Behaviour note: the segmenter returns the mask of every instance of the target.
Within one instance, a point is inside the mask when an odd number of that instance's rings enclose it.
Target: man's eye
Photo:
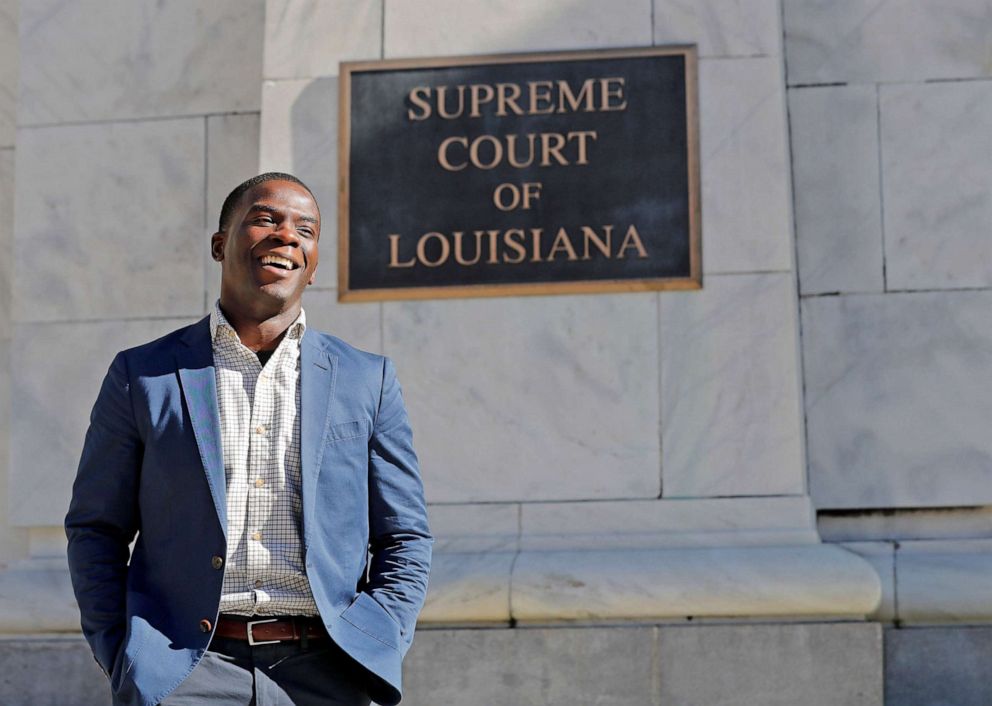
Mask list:
[[[313,236],[313,231],[307,228],[302,228],[297,231],[303,236],[308,238],[312,238]]]
[[[264,216],[255,219],[254,222],[256,224],[265,225],[272,224],[273,220],[268,216]]]

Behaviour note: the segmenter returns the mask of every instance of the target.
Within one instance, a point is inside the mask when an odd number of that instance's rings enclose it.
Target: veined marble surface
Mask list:
[[[703,271],[707,274],[729,272],[784,271],[792,269],[789,167],[787,152],[787,133],[781,59],[767,58],[703,59],[699,61],[699,101]]]
[[[645,549],[720,546],[775,546],[819,543],[812,506],[808,498],[800,496],[746,497],[702,499],[608,501],[573,503],[521,503],[520,542],[523,549],[536,551],[594,549]]]
[[[658,394],[657,302],[654,293],[594,297],[570,296],[395,302],[384,303],[384,352],[394,358],[410,413],[430,502],[441,502],[658,497],[660,486]]]
[[[268,79],[307,78],[337,75],[339,62],[380,58],[381,51],[383,2],[366,0],[265,0],[265,32],[264,77]]]
[[[112,321],[93,323],[22,324],[16,326],[10,365],[19,372],[11,381],[11,404],[16,413],[11,417],[10,492],[9,521],[14,525],[27,527],[62,526],[91,411],[103,379],[115,354],[121,349],[148,342],[196,319],[176,319]]]
[[[204,300],[203,249],[205,176],[205,119],[181,119],[20,129],[17,148],[16,213],[13,260],[14,264],[13,310],[15,321],[26,322],[143,317],[194,316],[202,311]]]
[[[435,504],[429,505],[429,517],[437,553],[483,553],[519,551],[642,549],[727,546],[771,546],[819,544],[810,498],[798,496],[704,499],[495,503]]]
[[[363,350],[382,353],[381,306],[378,302],[339,304],[336,290],[311,287],[304,293],[303,304],[306,311],[308,327],[334,335]],[[323,247],[333,248],[336,243],[330,238],[321,249],[321,261],[318,268],[323,268]]]
[[[988,622],[991,616],[989,596],[992,591],[992,539],[948,541],[911,541],[901,543],[896,556],[897,568],[899,619],[907,624],[946,624]]]
[[[294,174],[308,185],[317,199],[321,215],[321,258],[315,286],[333,288],[337,286],[338,141],[338,80],[336,76],[309,80],[266,81],[263,86],[263,106],[261,116],[261,139],[259,155],[259,171],[282,171]]]
[[[218,229],[221,207],[228,194],[243,181],[259,173],[259,152],[260,122],[258,114],[248,114],[209,116],[206,120],[206,139],[207,150],[206,169],[206,207],[203,242],[204,262],[204,288],[205,292],[204,311],[209,311],[219,296],[220,290],[221,266],[210,256],[210,236]]]
[[[0,252],[9,253],[13,251],[14,212],[15,160],[15,149],[0,149],[0,214],[7,216],[0,219]],[[11,257],[0,258],[0,341],[9,340],[12,336],[11,322],[12,318],[11,302],[13,285],[12,276]]]
[[[881,292],[884,288],[877,107],[877,92],[874,86],[849,85],[789,89],[788,93],[795,199],[796,234],[800,290],[802,294],[833,292]]]
[[[21,83],[18,111],[20,125],[29,125],[258,110],[262,63],[264,0],[214,0],[210,2],[138,0],[34,0],[22,3],[20,22]]]
[[[992,407],[989,381],[992,377],[992,291],[839,296],[802,300],[810,488],[817,508],[922,507],[976,505],[992,503],[992,440],[988,428]]]
[[[9,340],[0,339],[0,566],[4,566],[17,558],[23,557],[29,543],[26,529],[11,526],[9,514],[13,501],[11,494],[11,448],[12,436],[11,363],[11,349],[13,344]]]
[[[828,545],[803,546],[670,549],[632,551],[522,552],[514,565],[511,599],[513,617],[519,622],[669,619],[690,616],[697,618],[814,616],[861,617],[874,611],[881,597],[879,578],[863,559],[841,548]]]
[[[687,497],[792,494],[804,494],[804,483],[794,280],[791,274],[708,276],[701,291],[662,293],[660,318],[662,371],[663,478],[662,489],[665,497]]]
[[[789,84],[913,81],[948,78],[992,77],[988,38],[992,35],[992,16],[986,2],[971,0],[943,0],[936,2],[908,0],[783,0]]]
[[[781,49],[780,0],[653,0],[654,18],[654,44],[695,43],[701,56],[712,57],[780,55]]]
[[[420,619],[423,623],[446,624],[478,624],[509,623],[511,614],[511,599],[512,569],[517,556],[514,552],[460,553],[438,553],[433,554],[429,591]]]
[[[466,54],[476,54],[606,48],[629,46],[650,46],[652,41],[651,0],[615,0],[605,3],[594,0],[571,0],[565,4],[534,2],[530,0],[420,0],[416,2],[389,0],[385,5],[384,52],[386,58]]]
[[[19,70],[18,43],[18,19],[20,2],[16,0],[0,0],[0,148],[13,146],[15,141],[18,76]]]
[[[930,289],[992,286],[992,80],[949,83],[881,86],[880,105],[887,284],[889,289]],[[992,37],[992,9],[989,10],[989,32],[986,37]],[[992,62],[992,38],[986,44]]]
[[[521,506],[515,503],[489,503],[485,504],[428,505],[428,515],[431,529],[435,539],[434,551],[440,554],[449,553],[465,554],[512,553],[519,550],[521,526]]]

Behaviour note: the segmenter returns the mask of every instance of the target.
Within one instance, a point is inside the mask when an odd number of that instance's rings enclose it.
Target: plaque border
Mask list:
[[[338,302],[353,302],[518,296],[631,292],[702,289],[702,273],[698,101],[698,52],[695,43],[659,46],[607,49],[425,57],[341,62],[339,72],[338,187]],[[687,140],[690,275],[686,277],[588,280],[561,282],[497,283],[443,285],[350,289],[348,274],[349,255],[350,145],[351,78],[353,73],[467,66],[665,56],[684,55]]]

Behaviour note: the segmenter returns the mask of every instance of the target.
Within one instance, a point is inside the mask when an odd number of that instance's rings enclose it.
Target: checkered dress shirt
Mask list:
[[[210,315],[210,321],[227,492],[227,558],[220,605],[221,612],[243,615],[318,615],[304,566],[301,526],[300,371],[300,344],[306,325],[303,310],[263,368],[256,354],[242,344],[236,332],[223,315],[218,301]]]

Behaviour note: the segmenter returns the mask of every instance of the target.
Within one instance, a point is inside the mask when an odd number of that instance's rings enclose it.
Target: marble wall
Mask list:
[[[59,554],[49,535],[61,525],[88,415],[102,377],[117,349],[151,339],[201,316],[216,295],[219,272],[206,247],[223,199],[231,188],[257,169],[265,7],[263,0],[159,3],[152,1],[68,2],[21,2],[19,22],[13,20],[18,3],[6,1],[0,9],[1,52],[19,44],[20,72],[0,60],[0,145],[13,144],[16,114],[16,181],[7,151],[0,152],[1,183],[0,198],[7,197],[15,213],[12,233],[0,232],[6,241],[0,285],[9,288],[0,317],[0,356],[18,375],[0,378],[0,398],[10,399],[0,417],[9,413],[9,442],[5,520],[28,531],[30,556]],[[9,85],[8,75],[19,78],[19,91]],[[6,434],[0,438],[0,451],[7,447]]]
[[[992,81],[988,37],[992,35],[992,17],[985,3],[846,0],[839,2],[783,1],[805,382],[810,489],[820,508],[880,508],[975,505],[991,501],[992,451],[987,435],[989,357],[987,312],[992,290]]]
[[[207,255],[207,238],[227,189],[256,168],[292,170],[314,186],[327,224],[336,223],[337,73],[340,60],[693,42],[699,47],[705,289],[699,292],[350,304],[337,304],[335,247],[326,249],[308,307],[317,325],[396,358],[415,424],[431,504],[472,509],[487,503],[559,502],[581,517],[588,503],[719,497],[812,495],[821,508],[903,507],[987,502],[990,448],[980,422],[990,412],[979,383],[989,375],[987,301],[990,278],[992,72],[985,54],[990,18],[965,0],[942,4],[798,1],[566,0],[551,5],[515,0],[358,0],[180,3],[2,2],[0,14],[0,207],[17,215],[0,225],[0,237],[13,256],[0,264],[0,360],[19,375],[1,374],[3,484],[12,479],[4,519],[25,528],[57,525],[85,426],[85,411],[114,350],[200,316],[217,294],[218,271]]]
[[[13,219],[16,152],[16,104],[19,66],[18,35],[19,3],[15,0],[0,0],[0,252],[9,253],[13,251],[14,223]],[[23,555],[27,546],[27,531],[11,525],[6,511],[11,499],[10,474],[11,422],[13,417],[11,403],[11,348],[13,340],[12,310],[11,306],[13,266],[10,257],[2,257],[0,261],[0,571],[10,561]]]
[[[779,10],[776,0],[748,3],[625,0],[607,4],[585,0],[548,4],[441,0],[314,3],[282,0],[268,2],[260,147],[261,168],[292,170],[315,188],[326,224],[336,212],[337,104],[337,62],[344,60],[593,48],[691,42],[700,44],[700,96],[705,289],[701,292],[334,305],[336,252],[322,258],[317,292],[328,292],[323,314],[330,325],[356,317],[377,317],[383,334],[374,347],[395,358],[413,419],[430,503],[471,507],[483,502],[560,501],[582,514],[584,502],[662,498],[804,494],[804,480],[790,202]],[[309,45],[316,34],[333,39],[302,56],[283,47]]]

